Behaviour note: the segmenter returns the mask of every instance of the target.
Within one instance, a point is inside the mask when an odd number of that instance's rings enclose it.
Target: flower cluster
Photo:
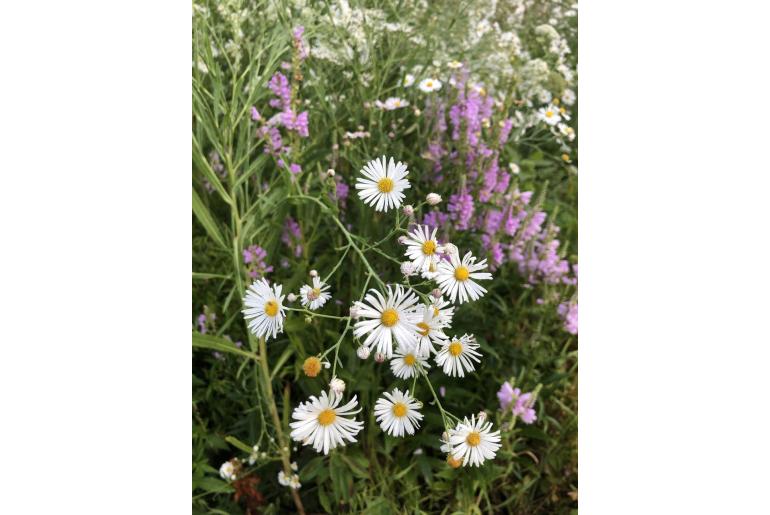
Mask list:
[[[260,279],[264,277],[269,273],[273,271],[273,267],[266,264],[265,260],[267,256],[267,252],[261,247],[257,245],[252,245],[243,250],[243,261],[247,268],[248,275],[253,279]]]
[[[514,388],[507,380],[503,384],[497,394],[500,404],[500,409],[504,411],[510,410],[514,417],[518,417],[526,424],[531,424],[538,418],[533,407],[535,399],[535,395],[531,392],[521,394],[520,388]]]

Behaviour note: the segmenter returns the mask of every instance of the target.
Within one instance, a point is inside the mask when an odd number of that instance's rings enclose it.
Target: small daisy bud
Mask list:
[[[334,169],[328,169],[326,173],[327,177],[332,178],[334,177],[336,172],[335,171]]]
[[[310,277],[316,277],[318,276],[318,272],[314,269],[309,272]]]
[[[287,300],[290,302],[294,302],[297,300],[297,296],[293,293],[289,293],[287,296]]]
[[[388,136],[390,139],[394,139],[395,137],[395,133],[392,131],[391,130],[388,134]]]
[[[354,319],[357,319],[359,314],[359,307],[354,305],[350,307],[349,312],[350,317]]]
[[[370,349],[366,346],[363,345],[357,348],[357,355],[360,359],[365,360],[369,357],[370,353]]]
[[[405,205],[403,208],[403,214],[408,217],[409,217],[413,216],[414,212],[414,207],[411,205]]]
[[[344,381],[335,377],[330,381],[329,386],[332,391],[338,395],[344,393],[346,385]]]
[[[415,108],[414,111],[415,116],[420,116],[421,114],[421,110],[417,108]]]
[[[305,322],[305,323],[309,324],[312,323],[312,318],[310,316],[306,316],[304,320]]]
[[[309,377],[315,377],[320,373],[322,366],[320,360],[316,356],[311,356],[306,359],[303,364],[303,370],[305,374]]]
[[[511,171],[514,175],[516,175],[520,173],[520,167],[515,163],[512,162],[508,164]]]
[[[405,235],[403,235],[399,237],[397,241],[401,244],[405,244],[408,239]]]
[[[462,465],[462,461],[456,459],[450,454],[447,458],[447,462],[451,467],[456,469]]]
[[[416,455],[422,455],[423,453],[423,449],[421,448],[417,448],[414,452],[413,454]]]
[[[430,193],[426,196],[426,200],[429,205],[434,206],[438,204],[442,201],[442,197],[436,193]]]
[[[477,414],[477,419],[478,417],[479,421],[483,421],[486,420],[487,416],[486,412],[482,411],[481,411]]]
[[[407,261],[402,263],[400,268],[402,273],[405,277],[409,277],[414,275],[416,271],[414,265],[411,261]]]
[[[383,353],[377,352],[375,355],[375,360],[377,363],[381,363],[385,361],[385,356]]]
[[[442,297],[442,293],[440,289],[438,288],[435,289],[431,291],[431,296],[435,298],[435,299],[439,299]]]

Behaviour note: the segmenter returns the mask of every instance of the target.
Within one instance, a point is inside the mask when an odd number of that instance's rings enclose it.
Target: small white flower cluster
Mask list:
[[[392,111],[401,108],[407,107],[410,105],[408,101],[397,97],[390,97],[383,102],[379,100],[375,100],[374,105],[379,109],[387,111]]]
[[[282,469],[278,474],[278,481],[282,486],[286,486],[295,490],[298,490],[302,486],[300,482],[298,474],[293,473],[288,477]],[[296,462],[291,462],[291,469],[295,472],[299,469]]]
[[[399,240],[406,247],[405,256],[409,259],[401,265],[401,271],[406,277],[419,273],[438,285],[422,303],[417,292],[407,285],[385,285],[385,292],[371,288],[350,309],[350,318],[356,320],[353,329],[354,337],[364,339],[356,354],[364,360],[374,351],[378,364],[390,358],[390,368],[395,377],[405,379],[416,377],[430,368],[428,361],[433,354],[437,366],[448,376],[459,377],[474,371],[481,358],[475,336],[468,334],[449,338],[446,331],[451,327],[455,309],[444,296],[459,304],[480,299],[488,291],[476,281],[492,279],[485,260],[478,261],[469,251],[461,259],[458,248],[449,242],[439,242],[436,230],[424,225],[417,225]],[[354,418],[360,411],[355,394],[349,402],[342,404],[346,383],[334,375],[329,384],[329,389],[297,406],[292,413],[291,438],[327,455],[331,449],[354,442],[364,423]],[[400,208],[405,197],[404,191],[410,188],[407,165],[384,156],[365,165],[356,184],[361,200],[381,212]],[[282,285],[270,285],[263,279],[252,284],[244,300],[244,315],[249,321],[249,327],[257,337],[273,338],[283,330],[284,315]],[[377,400],[374,409],[375,418],[384,432],[397,437],[414,434],[424,417],[420,412],[423,404],[406,391],[395,388]],[[488,432],[492,424],[481,426],[473,419],[454,428],[448,442],[453,446],[452,456],[463,457],[463,464],[478,465],[495,456],[494,435]],[[312,270],[312,284],[301,287],[299,297],[304,307],[313,310],[321,308],[331,297],[328,285]],[[299,478],[287,477],[281,472],[278,477],[281,484],[299,489]],[[432,193],[426,197],[426,203],[432,206],[442,201],[439,195]],[[465,444],[457,440],[460,434],[465,435]],[[408,215],[412,215],[415,209],[409,205]]]

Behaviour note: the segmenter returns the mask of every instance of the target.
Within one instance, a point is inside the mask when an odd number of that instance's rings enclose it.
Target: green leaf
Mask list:
[[[228,250],[225,240],[220,231],[214,219],[194,188],[192,190],[192,203],[193,211],[199,221],[211,238],[225,250]]]
[[[253,448],[233,436],[225,436],[225,440],[232,445],[242,451],[250,455],[253,449]]]
[[[204,348],[241,355],[256,360],[260,359],[256,354],[243,350],[235,346],[233,343],[226,339],[211,335],[194,332],[192,334],[192,343],[193,347]]]
[[[232,492],[233,488],[226,482],[216,478],[212,477],[205,477],[198,483],[198,487],[207,492],[217,493]]]

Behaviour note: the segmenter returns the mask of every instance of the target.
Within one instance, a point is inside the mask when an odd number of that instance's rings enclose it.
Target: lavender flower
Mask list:
[[[455,222],[456,229],[461,230],[465,230],[469,228],[474,209],[473,197],[465,191],[450,196],[447,209],[448,209],[450,218]]]
[[[520,388],[513,388],[510,383],[506,381],[501,387],[497,394],[500,404],[500,409],[504,411],[510,408],[514,417],[518,416],[524,423],[529,424],[533,423],[537,418],[536,413],[532,406],[534,402],[533,394],[530,392],[522,394]]]
[[[293,251],[295,257],[300,257],[303,251],[302,238],[302,234],[300,226],[293,218],[289,216],[285,220],[283,232],[281,238],[282,242]]]
[[[261,247],[256,245],[252,245],[243,250],[243,256],[244,262],[247,266],[248,274],[252,279],[261,279],[268,273],[273,272],[273,267],[266,265],[265,260],[267,256],[266,251]]]
[[[574,335],[578,334],[578,306],[577,302],[566,302],[560,304],[557,309],[558,314],[564,319],[564,329]]]

